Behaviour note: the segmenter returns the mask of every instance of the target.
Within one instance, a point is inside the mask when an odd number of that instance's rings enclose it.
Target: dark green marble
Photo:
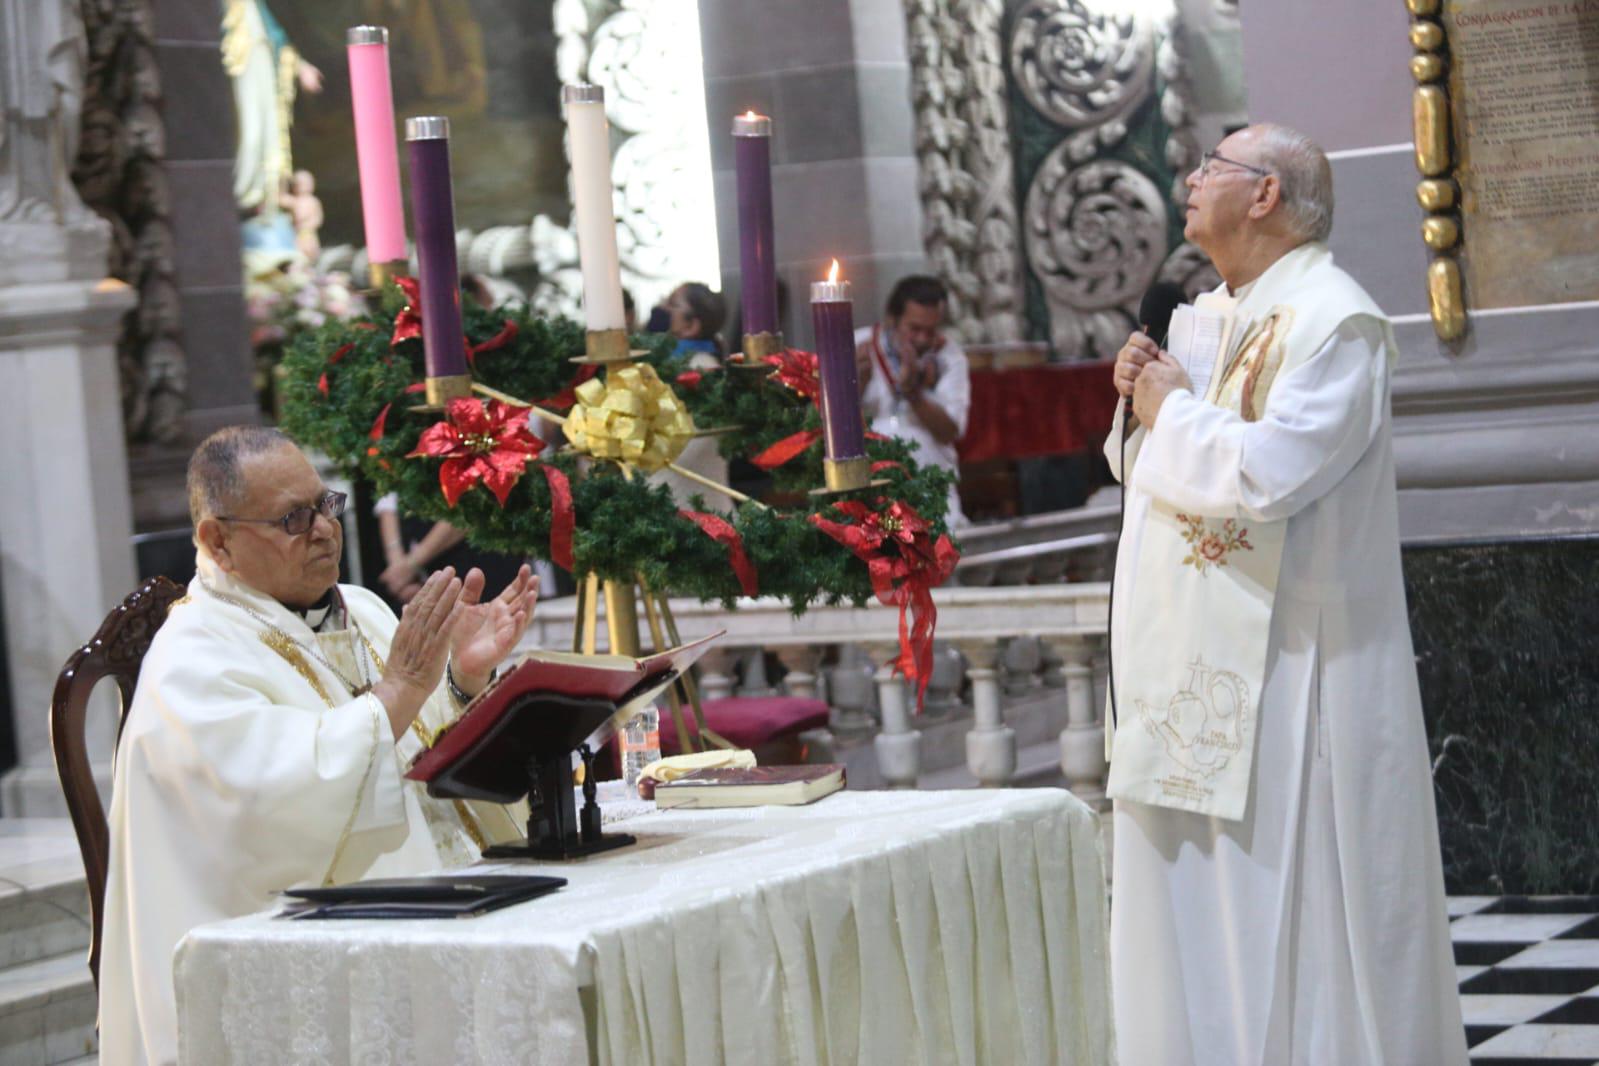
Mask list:
[[[1450,893],[1481,894],[1599,893],[1599,595],[1599,536],[1405,549],[1404,562],[1410,616],[1434,770],[1446,880]]]

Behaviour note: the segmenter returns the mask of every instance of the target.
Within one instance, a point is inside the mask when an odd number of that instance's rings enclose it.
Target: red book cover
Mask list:
[[[550,703],[570,706],[580,703],[608,710],[601,718],[628,717],[691,666],[723,634],[719,633],[645,657],[542,651],[531,652],[516,667],[497,678],[467,706],[459,718],[436,738],[434,744],[415,758],[405,777],[427,783],[453,770],[462,759],[484,757],[477,749],[511,709],[522,708],[539,696],[551,697]],[[572,737],[547,737],[551,745],[573,751],[598,723],[572,718],[569,724],[578,731]],[[551,715],[550,728],[561,728],[567,721],[558,724]]]

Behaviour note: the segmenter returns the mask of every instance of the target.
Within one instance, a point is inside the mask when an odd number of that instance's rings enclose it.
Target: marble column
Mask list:
[[[900,0],[814,0],[810,3],[752,3],[748,0],[699,0],[706,102],[716,192],[718,240],[731,306],[737,307],[738,234],[730,126],[733,116],[750,109],[773,117],[773,182],[777,273],[788,294],[780,324],[789,342],[810,347],[813,340],[805,296],[809,282],[824,276],[830,258],[839,257],[853,288],[857,326],[874,322],[892,283],[903,274],[925,270],[904,13]]]
[[[59,815],[65,812],[51,757],[48,721],[50,691],[67,656],[93,634],[109,609],[133,589],[130,503],[114,345],[122,317],[135,301],[127,285],[104,279],[111,228],[84,207],[70,181],[70,164],[76,153],[82,68],[69,59],[84,52],[76,5],[48,0],[18,22],[0,5],[0,33],[20,35],[20,47],[0,52],[0,82],[28,83],[31,95],[0,101],[0,354],[0,547],[0,571],[13,728],[20,764],[0,778],[0,811],[9,816]],[[91,719],[91,755],[106,778],[115,720],[104,704]]]
[[[972,681],[973,726],[966,739],[968,768],[983,788],[1006,787],[1014,775],[1017,762],[1016,731],[1004,724],[998,666],[1000,655],[999,647],[991,638],[959,642],[967,661],[967,677]]]
[[[1091,806],[1104,809],[1107,765],[1104,756],[1105,726],[1096,714],[1094,702],[1095,682],[1093,663],[1093,643],[1086,637],[1049,638],[1053,652],[1063,660],[1067,710],[1067,724],[1059,737],[1062,771],[1073,794]]]
[[[905,683],[893,671],[899,655],[898,643],[871,643],[865,648],[876,668],[875,677],[882,720],[881,729],[873,740],[882,779],[891,788],[916,788],[921,766],[921,733],[911,724],[909,698]]]

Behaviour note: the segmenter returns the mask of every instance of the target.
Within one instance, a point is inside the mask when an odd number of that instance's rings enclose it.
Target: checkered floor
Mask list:
[[[1449,904],[1453,944],[1472,1066],[1548,1066],[1555,1063],[1599,1064],[1599,897],[1450,897]]]

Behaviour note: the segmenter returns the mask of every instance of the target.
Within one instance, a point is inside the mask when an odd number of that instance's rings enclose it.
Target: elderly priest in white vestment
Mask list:
[[[1114,818],[1113,988],[1121,1066],[1452,1066],[1467,1061],[1447,920],[1429,762],[1401,577],[1389,386],[1397,350],[1390,324],[1372,298],[1335,264],[1326,246],[1333,206],[1330,166],[1314,143],[1282,127],[1254,126],[1230,135],[1188,179],[1187,236],[1210,256],[1226,283],[1200,303],[1232,315],[1233,328],[1204,395],[1196,395],[1183,368],[1140,332],[1117,355],[1116,388],[1133,399],[1131,420],[1118,415],[1105,451],[1119,477],[1126,452],[1126,523],[1118,554],[1111,638],[1118,726],[1109,734]]]
[[[482,573],[435,572],[398,619],[376,595],[338,583],[343,495],[329,491],[299,449],[275,429],[238,427],[218,431],[197,448],[187,473],[199,572],[157,635],[147,655],[115,761],[110,817],[111,840],[100,978],[101,1063],[106,1066],[177,1061],[173,952],[186,932],[199,924],[268,909],[283,888],[416,873],[476,859],[475,843],[520,837],[520,824],[504,807],[434,801],[401,777],[405,762],[482,687],[525,630],[534,610],[536,584],[526,567],[498,598],[481,603]]]

